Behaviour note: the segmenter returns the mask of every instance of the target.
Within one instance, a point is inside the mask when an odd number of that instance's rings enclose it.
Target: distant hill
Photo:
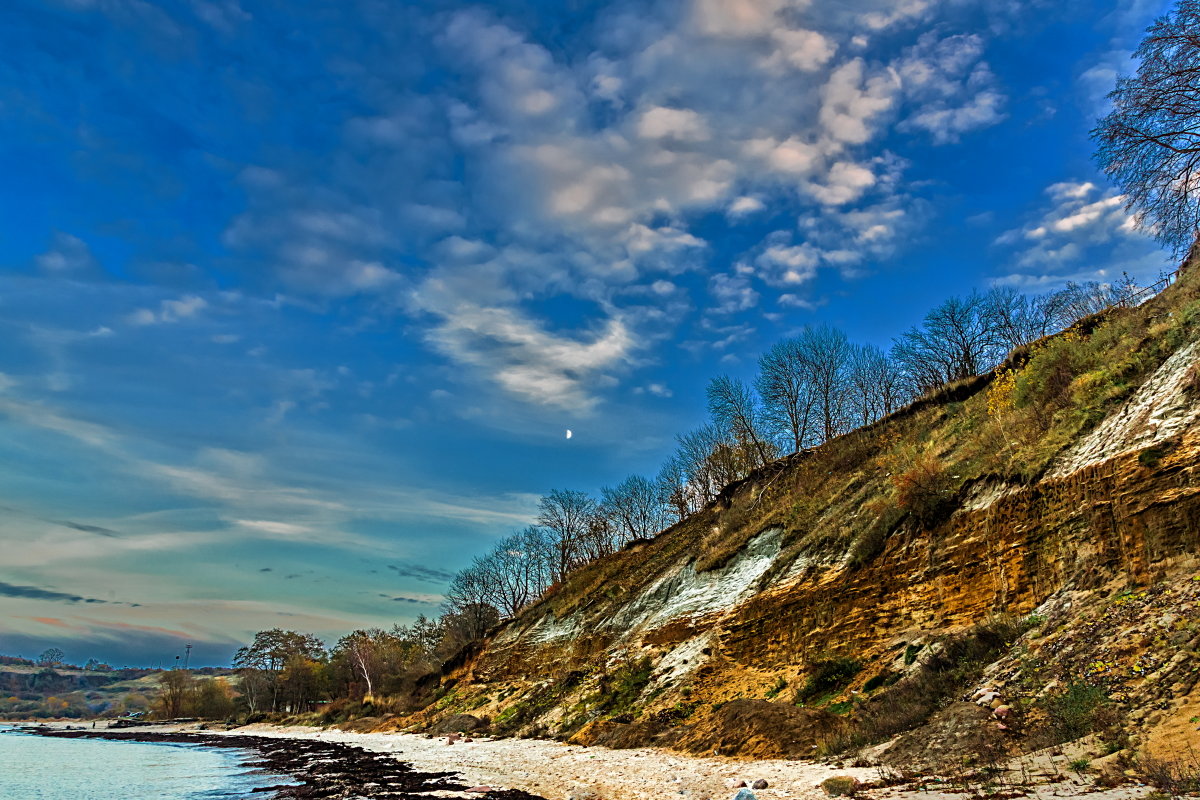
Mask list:
[[[121,716],[133,712],[148,712],[161,692],[161,670],[135,668],[94,670],[71,666],[38,666],[25,659],[0,656],[0,719],[42,719],[59,718],[84,719]],[[191,671],[196,675],[233,675],[231,670],[207,668]]]

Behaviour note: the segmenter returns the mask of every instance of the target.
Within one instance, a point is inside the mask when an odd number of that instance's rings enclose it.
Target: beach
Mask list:
[[[692,756],[658,748],[610,749],[531,739],[452,738],[405,733],[360,733],[338,730],[256,724],[222,731],[199,725],[150,726],[109,731],[85,729],[75,733],[144,740],[183,737],[202,744],[251,748],[268,755],[266,767],[304,779],[313,777],[313,771],[337,774],[333,784],[350,790],[358,780],[359,795],[298,794],[294,788],[286,790],[283,797],[327,796],[388,797],[386,784],[397,774],[387,766],[392,760],[410,765],[417,775],[405,778],[409,791],[442,798],[527,798],[531,795],[549,800],[644,800],[674,796],[686,800],[731,800],[740,789],[739,783],[767,782],[752,790],[757,800],[815,800],[827,797],[821,782],[836,776],[851,776],[864,785],[861,795],[873,798],[940,800],[966,796],[947,783],[884,785],[886,774],[874,767],[857,767],[805,760],[766,760]],[[1102,790],[1060,764],[1041,761],[1044,772],[1018,793],[1033,797],[1072,797],[1086,795],[1093,800],[1129,800],[1148,794],[1150,788],[1131,784]],[[342,771],[329,769],[330,762],[351,761]]]

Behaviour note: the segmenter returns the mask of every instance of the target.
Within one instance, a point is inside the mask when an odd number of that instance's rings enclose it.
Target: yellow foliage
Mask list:
[[[997,373],[988,391],[987,400],[987,408],[989,416],[994,418],[1002,415],[1013,407],[1017,376],[1015,371],[1011,369],[1001,369]]]

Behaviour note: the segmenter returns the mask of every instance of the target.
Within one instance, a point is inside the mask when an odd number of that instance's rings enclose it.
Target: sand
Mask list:
[[[827,800],[820,783],[833,775],[851,775],[864,782],[878,781],[881,772],[874,768],[839,767],[821,762],[691,756],[655,748],[614,750],[602,747],[587,747],[544,740],[481,738],[449,744],[447,738],[403,733],[357,733],[307,727],[286,727],[258,724],[224,731],[205,726],[207,734],[325,741],[356,746],[372,752],[390,753],[422,772],[454,772],[467,784],[498,789],[518,789],[552,800],[704,800],[731,800],[737,791],[726,781],[765,779],[769,788],[753,791],[758,800]],[[1025,788],[1032,800],[1085,796],[1090,800],[1137,800],[1150,792],[1150,787],[1131,785],[1098,791],[1085,779],[1074,776]],[[870,790],[862,796],[872,800],[959,800],[971,796],[961,792],[920,790],[910,785]],[[143,729],[157,733],[199,730],[199,726],[154,726]],[[452,792],[444,794],[465,800],[479,795]]]
[[[881,777],[877,768],[839,768],[834,765],[810,761],[768,760],[690,756],[654,748],[616,750],[529,739],[481,739],[449,745],[446,737],[435,738],[403,733],[352,733],[337,730],[253,725],[229,731],[234,734],[318,739],[354,745],[368,750],[391,753],[423,772],[452,771],[461,774],[465,783],[490,787],[519,789],[553,800],[596,797],[606,800],[639,800],[675,798],[682,800],[730,800],[737,793],[726,781],[766,779],[769,788],[753,791],[759,800],[827,799],[820,782],[833,775],[851,775],[866,783]],[[1149,787],[1127,786],[1098,792],[1084,779],[1074,778],[1030,788],[1029,798],[1088,796],[1089,800],[1132,800],[1148,793]],[[869,797],[899,800],[962,800],[964,793],[920,791],[908,786],[871,790]]]

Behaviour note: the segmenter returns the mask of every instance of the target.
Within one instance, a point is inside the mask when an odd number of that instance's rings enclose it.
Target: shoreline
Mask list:
[[[44,726],[14,726],[17,731],[32,735],[53,738],[99,739],[111,741],[166,742],[242,750],[250,755],[242,766],[275,776],[289,777],[295,784],[274,783],[253,788],[254,796],[279,800],[313,800],[317,798],[348,797],[375,800],[473,798],[481,800],[546,800],[519,790],[492,788],[484,792],[460,782],[458,773],[448,770],[426,772],[384,753],[348,744],[296,737],[275,737],[245,734],[235,730],[216,732],[193,727],[162,730],[163,726],[115,729]]]
[[[443,782],[426,786],[428,796],[441,800],[479,798],[483,800],[656,800],[673,795],[683,800],[729,800],[739,791],[736,782],[766,781],[767,787],[752,790],[757,800],[826,800],[821,784],[827,777],[850,776],[869,786],[858,796],[874,800],[961,800],[972,793],[949,786],[879,785],[882,774],[876,767],[840,767],[815,761],[693,756],[659,748],[616,750],[532,739],[453,738],[394,732],[358,733],[338,729],[256,724],[218,731],[199,725],[153,725],[107,730],[68,730],[70,723],[38,731],[46,735],[153,741],[190,741],[213,746],[245,747],[257,753],[270,752],[279,762],[268,760],[264,767],[305,781],[329,775],[333,786],[353,789],[357,798],[393,797],[388,778],[377,780],[375,774],[401,774],[401,781],[424,775]],[[1088,796],[1092,800],[1134,800],[1150,792],[1150,787],[1127,785],[1103,790],[1082,777],[1065,777],[1018,786],[1014,793],[1036,798]],[[281,787],[280,800],[329,795],[295,793],[296,787]],[[290,759],[291,769],[279,765]],[[398,790],[410,796],[417,792]]]

